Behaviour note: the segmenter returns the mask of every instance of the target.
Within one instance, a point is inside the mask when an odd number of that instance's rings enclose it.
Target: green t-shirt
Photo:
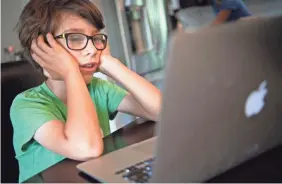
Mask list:
[[[65,104],[57,98],[57,97],[48,87],[45,82],[39,86],[28,90],[18,95],[13,102],[10,111],[10,115],[14,130],[13,143],[16,154],[16,158],[19,163],[19,182],[30,181],[40,181],[40,173],[50,167],[63,160],[66,157],[55,153],[47,149],[34,140],[33,137],[37,129],[45,123],[52,120],[60,120],[65,123],[67,115],[67,108]],[[118,106],[127,93],[126,91],[114,84],[104,80],[96,78],[94,78],[88,86],[88,90],[95,105],[99,121],[100,126],[103,132],[104,136],[110,134],[110,127],[109,123],[110,117],[114,117]]]

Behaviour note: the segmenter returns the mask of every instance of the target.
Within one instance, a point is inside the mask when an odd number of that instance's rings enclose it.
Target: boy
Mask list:
[[[20,94],[15,98],[11,107],[10,114],[14,130],[14,146],[20,169],[19,182],[29,182],[42,181],[40,173],[55,164],[66,158],[83,161],[100,156],[103,152],[103,142],[102,138],[110,133],[109,117],[114,117],[117,111],[123,112],[153,120],[157,120],[160,111],[161,97],[160,91],[150,83],[126,67],[117,59],[111,56],[107,47],[107,35],[100,32],[104,27],[102,15],[93,3],[88,0],[31,0],[25,7],[19,19],[19,39],[30,61],[42,70],[47,79],[42,85],[28,90]],[[93,77],[93,73],[98,70],[114,79],[125,87],[126,91],[111,83]]]

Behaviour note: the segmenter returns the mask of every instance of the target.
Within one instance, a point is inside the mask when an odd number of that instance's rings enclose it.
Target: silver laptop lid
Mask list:
[[[204,181],[237,165],[281,143],[282,137],[282,17],[273,17],[226,25],[193,33],[177,32],[171,41],[168,57],[164,87],[163,106],[160,125],[158,131],[157,157],[153,171],[153,177],[152,182],[199,182]]]

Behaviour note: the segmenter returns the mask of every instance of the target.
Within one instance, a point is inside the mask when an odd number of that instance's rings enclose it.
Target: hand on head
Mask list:
[[[46,77],[50,77],[53,79],[59,79],[63,80],[68,73],[75,69],[75,67],[78,67],[78,63],[76,61],[67,50],[62,47],[53,37],[49,32],[46,36],[46,40],[48,43],[45,43],[43,35],[40,35],[37,39],[32,41],[31,48],[31,55],[34,60],[43,68],[45,75],[50,75]],[[49,47],[48,44],[50,45]]]

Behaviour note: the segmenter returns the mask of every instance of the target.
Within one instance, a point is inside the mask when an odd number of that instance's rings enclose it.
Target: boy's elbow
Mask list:
[[[160,117],[160,112],[158,112],[155,114],[154,115],[152,120],[156,122],[158,122]]]
[[[81,155],[83,156],[82,159],[84,160],[88,160],[92,158],[96,158],[102,155],[104,150],[103,146],[89,146],[85,148],[84,149],[84,154]]]
[[[154,121],[158,121],[160,117],[161,112],[162,102],[161,96],[160,96],[157,102],[157,104],[153,110],[151,114],[152,120]]]
[[[151,112],[148,116],[150,120],[152,120],[157,122],[159,120],[160,112],[161,111],[160,108],[158,108],[152,111]]]
[[[94,145],[88,144],[81,144],[78,149],[75,149],[73,150],[75,154],[74,155],[74,159],[80,161],[85,161],[91,159],[96,158],[102,155],[104,150],[103,141],[100,141],[102,142]]]

